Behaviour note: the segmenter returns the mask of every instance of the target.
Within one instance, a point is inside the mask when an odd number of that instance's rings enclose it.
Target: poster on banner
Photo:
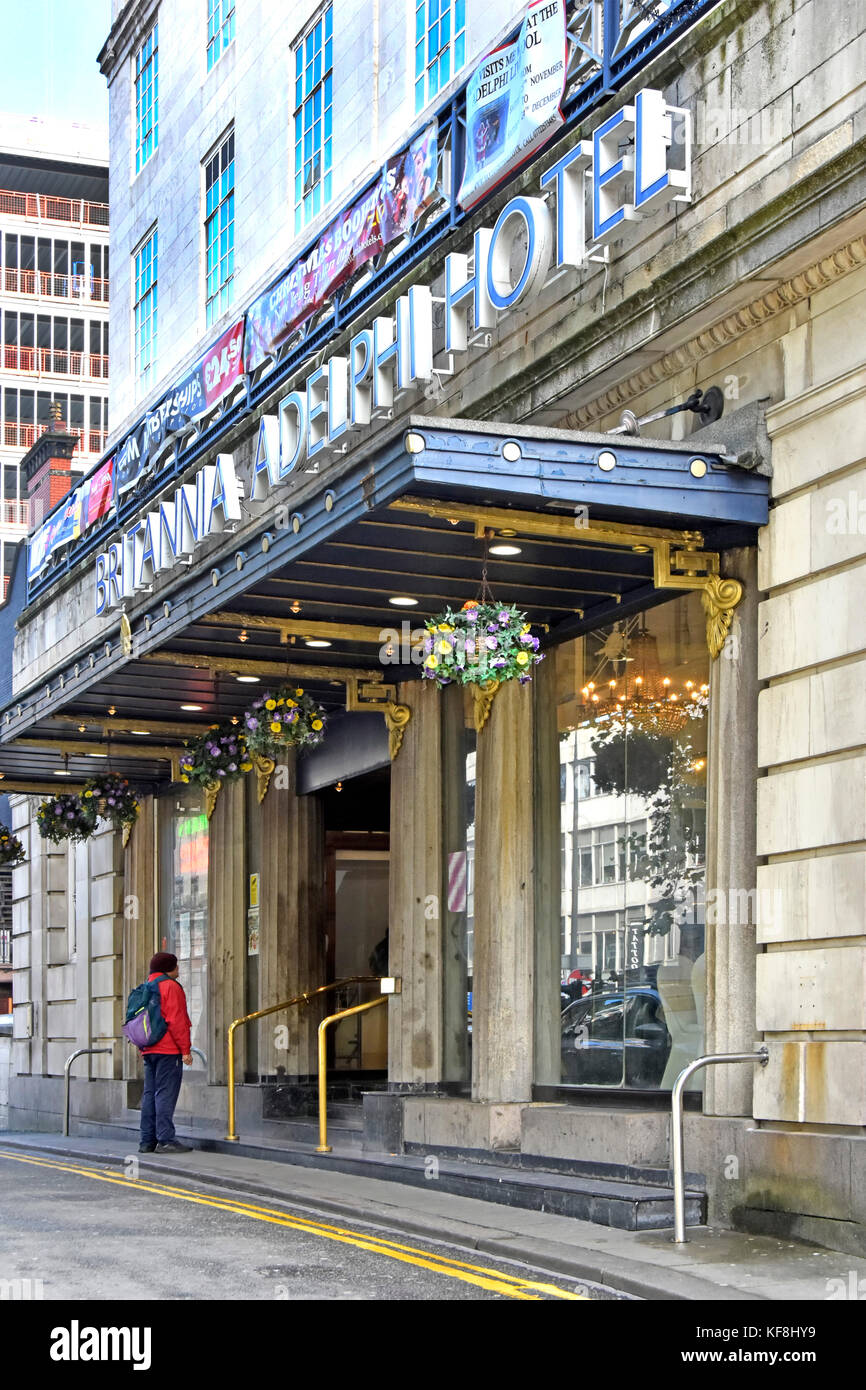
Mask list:
[[[466,153],[463,179],[457,198],[465,209],[473,205],[550,138],[563,121],[560,105],[565,86],[567,46],[566,41],[565,0],[536,0],[530,6],[516,39],[487,55],[471,77],[466,90]]]
[[[114,456],[101,466],[90,476],[84,529],[92,525],[110,510],[112,503]]]
[[[405,234],[413,224],[421,211],[432,202],[436,187],[438,154],[437,127],[435,122],[424,129],[409,146],[388,162],[383,171],[382,198],[382,237],[386,245]]]
[[[377,183],[328,227],[307,258],[291,267],[278,283],[254,302],[247,313],[246,370],[252,371],[301,324],[324,305],[328,298],[359,269],[383,249],[381,222],[381,185]]]
[[[185,375],[123,440],[116,453],[114,475],[114,496],[121,496],[133,486],[147,469],[151,459],[171,434],[196,420],[233,389],[243,374],[244,321],[242,317],[219,338]]]

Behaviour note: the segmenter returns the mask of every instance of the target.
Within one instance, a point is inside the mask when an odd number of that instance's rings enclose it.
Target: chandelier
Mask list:
[[[620,718],[646,731],[672,735],[678,732],[705,707],[709,686],[688,680],[678,685],[661,671],[656,637],[642,626],[630,637],[616,625],[600,649],[601,665],[623,666],[624,673],[601,684],[591,679],[581,690],[589,719]]]

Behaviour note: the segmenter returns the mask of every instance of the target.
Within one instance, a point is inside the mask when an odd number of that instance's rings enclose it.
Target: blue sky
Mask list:
[[[94,124],[108,124],[107,86],[95,60],[108,35],[111,24],[111,0],[6,0],[3,6],[3,39],[0,45],[0,111]]]

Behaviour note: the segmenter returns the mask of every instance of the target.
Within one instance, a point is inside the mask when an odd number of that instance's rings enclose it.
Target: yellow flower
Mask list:
[[[183,783],[188,783],[190,779],[188,775],[182,774],[179,780]]]
[[[432,654],[425,659],[425,666],[432,669],[439,665],[438,658]]]
[[[286,706],[289,708],[296,708],[297,702],[291,699],[286,699]]]
[[[296,697],[298,697],[302,696],[304,692],[302,688],[299,688],[294,691]]]
[[[277,734],[281,732],[282,728],[281,723],[277,722],[272,722],[270,725],[270,729],[272,733]]]
[[[86,792],[85,790],[84,796],[88,798],[92,797],[93,794],[91,790],[87,790]]]
[[[252,762],[244,762],[240,765],[242,771],[247,772],[252,770]]]
[[[443,632],[449,632],[453,630],[450,624],[444,623],[440,623],[438,626],[438,631]]]
[[[268,699],[265,703],[265,708],[271,711],[276,708],[276,701],[273,699]]]
[[[443,639],[438,644],[438,650],[440,654],[447,655],[453,650],[452,644],[451,644]]]
[[[323,725],[322,720],[312,720],[311,726],[313,730],[318,731],[322,729]]]
[[[530,631],[531,625],[530,623],[525,623],[521,628],[521,633],[524,634],[528,633]]]
[[[515,657],[517,664],[523,666],[527,664],[529,660],[529,655],[525,651],[521,651]]]
[[[279,698],[276,703],[278,707],[284,705],[285,702],[283,698]]]

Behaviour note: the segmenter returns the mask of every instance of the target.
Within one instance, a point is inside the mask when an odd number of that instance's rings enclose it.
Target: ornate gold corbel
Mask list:
[[[493,679],[489,679],[480,684],[470,683],[470,691],[472,696],[474,709],[474,721],[476,732],[480,733],[490,716],[493,701],[501,683]]]
[[[127,658],[132,655],[133,645],[131,624],[126,612],[122,612],[120,620],[120,643],[122,655]]]
[[[210,820],[213,814],[220,791],[223,783],[218,779],[213,779],[204,784],[205,806],[207,819]]]
[[[742,599],[744,590],[740,580],[720,577],[720,558],[718,553],[698,551],[702,538],[700,534],[686,532],[682,548],[674,550],[670,541],[658,541],[654,546],[654,587],[687,590],[699,590],[706,619],[706,639],[711,658],[717,659],[723,648],[731,627],[734,611]]]
[[[129,843],[133,828],[136,822],[134,821],[125,821],[122,825],[122,847],[125,849]]]
[[[385,707],[384,715],[389,734],[389,754],[392,762],[401,749],[405,730],[411,717],[411,709],[406,705],[391,702]]]
[[[370,681],[368,676],[363,674],[346,679],[346,712],[362,712],[377,711],[383,714],[389,734],[389,753],[392,761],[396,758],[402,746],[405,730],[411,718],[411,707],[397,703],[397,690],[395,686]]]
[[[250,754],[256,776],[257,784],[257,801],[261,805],[268,790],[270,779],[276,767],[275,759],[259,754]]]

